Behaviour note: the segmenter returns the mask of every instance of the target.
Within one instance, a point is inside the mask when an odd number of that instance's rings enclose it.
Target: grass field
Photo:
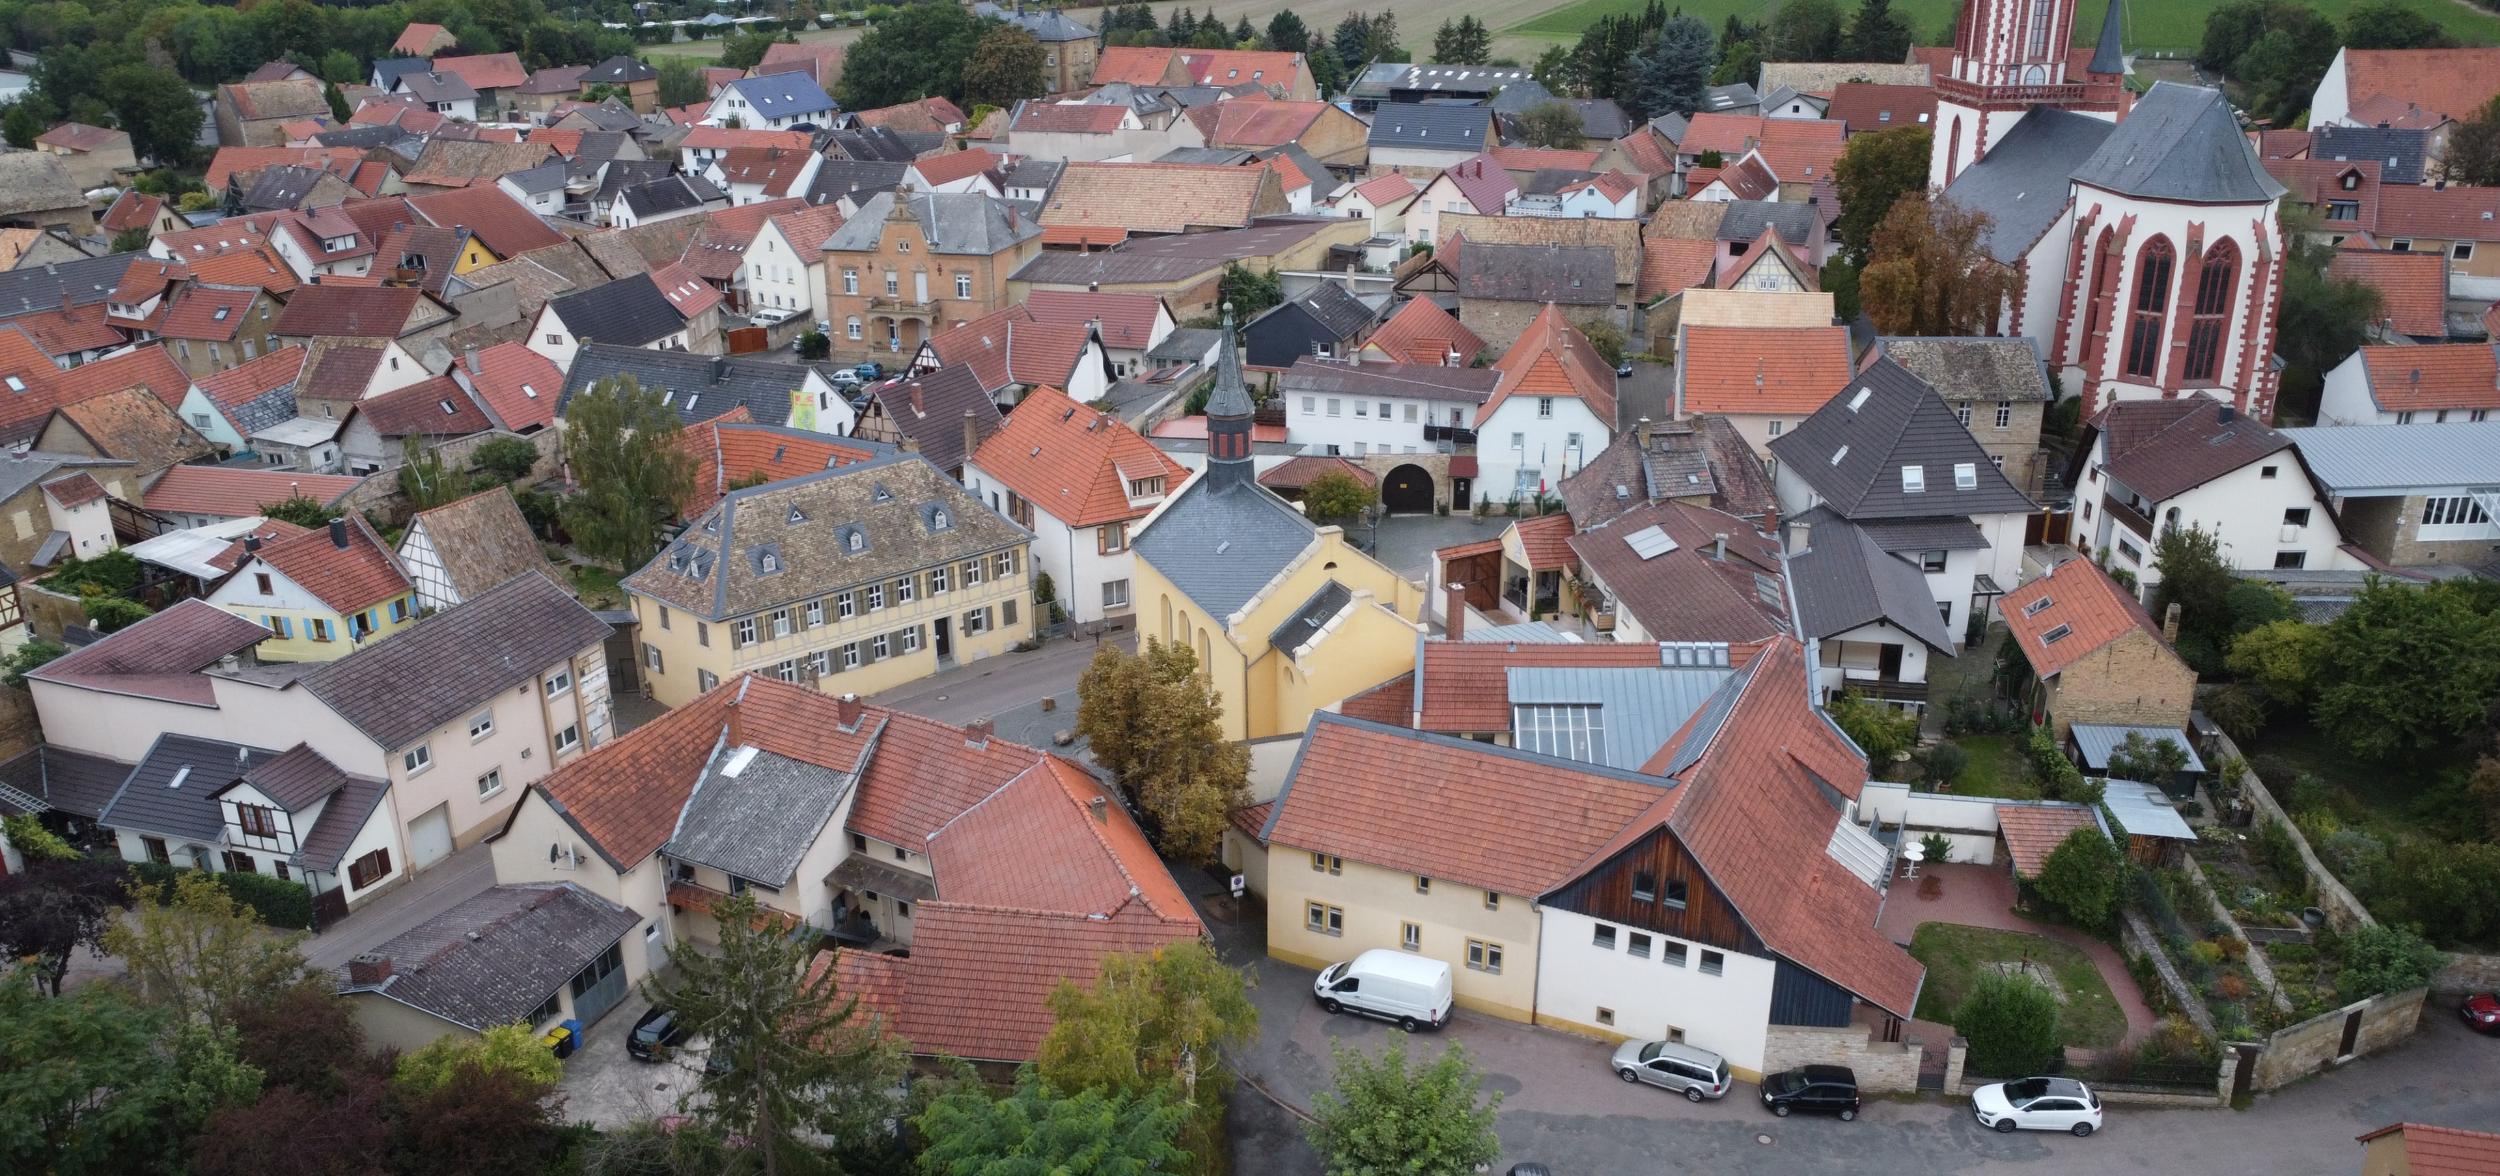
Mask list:
[[[641,52],[654,57],[679,56],[695,59],[703,65],[718,61],[723,48],[722,38],[715,36],[698,41],[681,41],[642,47]],[[796,34],[796,40],[805,43],[827,42],[846,45],[856,40],[866,32],[864,25],[830,29],[814,28]]]
[[[2044,970],[2060,991],[2059,1032],[2061,1044],[2094,1049],[2117,1045],[2127,1031],[2126,1015],[2091,960],[2075,947],[2042,936],[1946,923],[1927,923],[1916,930],[1909,952],[1930,969],[1914,1015],[1919,1019],[1951,1024],[1960,1003],[1984,968],[2022,965],[2025,961]]]
[[[2142,0],[2126,7],[2127,44],[2131,52],[2193,49],[2201,40],[2205,18],[2222,0]],[[1545,43],[1575,40],[1583,28],[1602,16],[1639,11],[1647,0],[1575,0],[1509,26],[1494,25],[1503,35]],[[2420,11],[2465,43],[2500,42],[2500,17],[2458,0],[2404,0],[2405,5]],[[1923,43],[1947,43],[1960,0],[1896,0],[1894,7]],[[1776,6],[1763,0],[1677,0],[1673,5],[1717,27],[1731,14],[1757,21]],[[2076,24],[2077,44],[2094,43],[2100,33],[2102,5],[2086,2]],[[2307,0],[2324,15],[2340,22],[2353,0]]]

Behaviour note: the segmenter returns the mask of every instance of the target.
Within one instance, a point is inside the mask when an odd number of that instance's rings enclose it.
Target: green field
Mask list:
[[[2129,52],[2191,51],[2201,40],[2205,18],[2222,0],[2139,0],[2125,9]],[[1591,23],[1604,16],[1641,11],[1648,0],[1574,0],[1498,31],[1515,38],[1543,42],[1572,41]],[[2402,0],[2468,44],[2500,43],[2500,16],[2470,6],[2463,0]],[[1894,7],[1924,43],[1947,43],[1960,0],[1895,0]],[[1672,4],[1716,27],[1732,14],[1757,21],[1776,6],[1763,0],[1673,0]],[[2077,43],[2096,42],[2102,21],[2100,4],[2086,2],[2076,24]],[[2339,22],[2353,0],[2309,0],[2324,15]]]

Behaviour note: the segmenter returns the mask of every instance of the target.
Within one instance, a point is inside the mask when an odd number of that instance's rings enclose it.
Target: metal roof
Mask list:
[[[1433,103],[1382,102],[1376,112],[1368,137],[1370,146],[1376,149],[1383,147],[1478,152],[1483,150],[1488,140],[1488,128],[1493,109],[1487,106]],[[1438,86],[1435,80],[1424,84]]]
[[[1692,715],[1699,711],[1734,673],[1726,668],[1609,668],[1541,666],[1508,668],[1507,689],[1513,712],[1514,747],[1603,766],[1636,769],[1659,750]]]
[[[2283,428],[2312,472],[2336,497],[2369,497],[2482,485],[2500,485],[2500,421],[2432,424]]]
[[[2156,786],[2130,781],[2110,780],[2105,787],[2104,801],[2110,812],[2130,836],[2196,841],[2196,834]]]
[[[2186,770],[2203,774],[2207,768],[2192,745],[2179,730],[2147,726],[2109,725],[2075,723],[2070,730],[2087,768],[2098,770],[2105,768],[2111,755],[2129,734],[2139,734],[2150,740],[2170,742],[2180,747],[2187,753]]]

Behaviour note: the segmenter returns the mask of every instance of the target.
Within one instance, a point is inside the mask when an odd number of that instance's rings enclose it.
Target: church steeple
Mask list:
[[[2123,49],[2122,0],[2110,0],[2094,55],[2085,69],[2088,73],[2098,75],[2121,76],[2125,74],[2126,67]]]
[[[1223,306],[1222,333],[1215,384],[1206,404],[1209,447],[1207,477],[1212,491],[1254,484],[1255,472],[1252,457],[1252,434],[1255,405],[1247,389],[1237,351],[1233,305],[1228,301]]]

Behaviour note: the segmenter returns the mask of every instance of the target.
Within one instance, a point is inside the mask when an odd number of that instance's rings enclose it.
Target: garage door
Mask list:
[[[417,819],[410,827],[410,850],[413,858],[412,871],[422,871],[448,856],[453,851],[453,836],[450,825],[448,811],[446,805],[437,807]]]

